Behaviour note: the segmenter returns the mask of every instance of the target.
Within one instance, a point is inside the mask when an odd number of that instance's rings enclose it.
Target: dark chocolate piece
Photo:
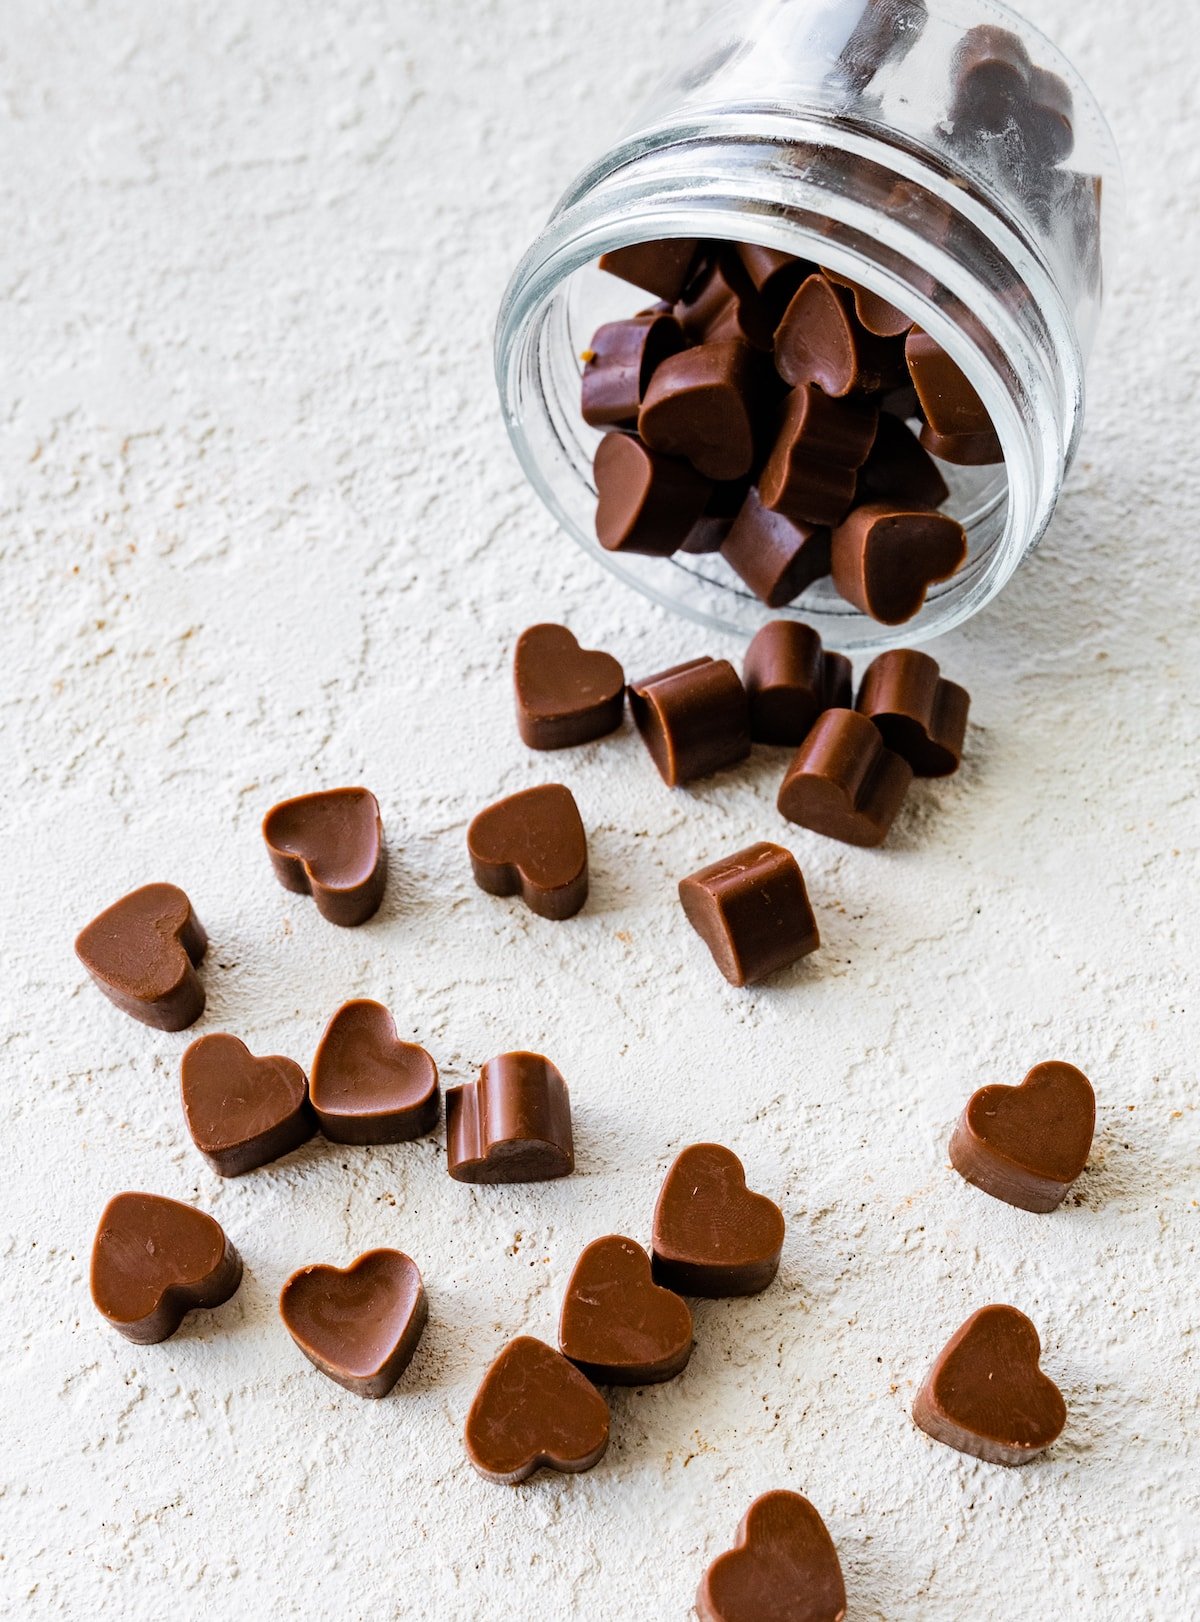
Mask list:
[[[743,1164],[733,1152],[718,1144],[701,1143],[683,1150],[668,1172],[659,1195],[653,1220],[652,1261],[654,1280],[681,1294],[710,1298],[756,1294],[765,1289],[776,1277],[784,1238],[784,1219],[777,1204],[747,1188]]]
[[[605,736],[621,726],[625,700],[624,673],[619,661],[604,652],[581,648],[572,631],[558,624],[541,624],[527,628],[518,639],[514,659],[514,681],[518,728],[522,739],[530,749],[550,750],[573,746]]]
[[[828,527],[795,523],[784,514],[763,506],[757,490],[751,489],[723,544],[722,555],[733,570],[768,607],[781,607],[791,602],[817,580],[829,574],[831,565],[831,537]]]
[[[275,805],[263,820],[263,835],[277,877],[285,889],[298,894],[311,894],[322,917],[339,926],[354,927],[363,924],[378,911],[385,891],[387,856],[378,804],[374,795],[363,787],[348,787],[300,796]]]
[[[742,672],[750,707],[750,734],[755,743],[800,746],[818,717],[825,709],[851,707],[851,662],[841,654],[824,651],[820,636],[812,628],[791,620],[775,620],[762,627],[749,644]]]
[[[790,765],[779,792],[778,809],[786,819],[818,833],[857,846],[872,847],[883,843],[914,777],[909,764],[884,746],[880,733],[867,718],[850,709],[828,709],[818,719]]]
[[[860,325],[876,337],[895,338],[905,336],[914,324],[912,319],[897,307],[870,290],[833,271],[823,267],[821,273],[827,280],[848,291],[852,295],[856,317]]]
[[[541,1181],[567,1176],[575,1169],[569,1093],[559,1070],[543,1056],[528,1052],[510,1052],[486,1061],[476,1082],[446,1089],[447,1169],[453,1179],[474,1184],[493,1184]]]
[[[835,401],[811,384],[791,391],[785,403],[779,430],[758,482],[759,496],[766,507],[783,513],[795,523],[836,524],[843,519],[854,499],[858,470],[866,459],[876,436],[878,412],[872,404],[857,400]]]
[[[695,239],[673,238],[657,241],[634,244],[604,254],[599,261],[599,268],[664,300],[672,301],[678,298],[689,280],[698,245]]]
[[[828,395],[840,398],[852,393],[871,393],[903,381],[904,353],[898,338],[881,338],[864,328],[855,313],[855,296],[848,288],[837,285],[819,272],[805,279],[792,299],[775,333],[775,365],[781,376],[793,386],[816,384]]]
[[[856,504],[879,500],[898,506],[940,507],[948,498],[949,490],[941,473],[916,436],[901,418],[881,410],[875,439],[870,452],[859,473],[855,498]]]
[[[963,527],[950,516],[918,507],[897,507],[887,502],[870,502],[856,508],[833,532],[831,553],[833,582],[841,596],[882,624],[896,625],[913,618],[924,604],[929,587],[954,576],[967,557],[967,539]]]
[[[934,434],[943,438],[980,435],[992,430],[991,419],[973,385],[949,355],[922,329],[914,327],[905,341],[905,360],[927,424]]]
[[[486,1480],[514,1486],[544,1467],[569,1474],[594,1468],[608,1447],[610,1418],[607,1404],[594,1385],[559,1352],[536,1338],[521,1336],[507,1344],[486,1372],[469,1410],[463,1438],[469,1461]]]
[[[939,434],[926,424],[920,430],[920,444],[929,454],[952,465],[971,466],[993,465],[1003,462],[1004,456],[1000,440],[991,427],[978,433],[945,435]]]
[[[236,1293],[242,1278],[242,1260],[215,1219],[196,1208],[159,1195],[126,1191],[110,1199],[101,1217],[92,1249],[90,1283],[93,1303],[110,1324],[128,1339],[142,1345],[160,1342],[174,1334],[189,1310],[219,1306]]]
[[[1035,1065],[1019,1086],[989,1085],[972,1094],[956,1126],[949,1147],[951,1163],[965,1180],[996,1198],[1027,1211],[1045,1213],[1056,1210],[1086,1166],[1095,1128],[1095,1094],[1085,1074],[1066,1062],[1050,1061]]]
[[[595,1383],[633,1386],[664,1382],[681,1373],[690,1358],[693,1344],[692,1314],[684,1301],[676,1294],[653,1283],[649,1255],[631,1239],[613,1235],[592,1241],[579,1257],[566,1288],[560,1320],[559,1339],[562,1353]]]
[[[1049,1447],[1063,1431],[1067,1410],[1060,1390],[1039,1368],[1041,1345],[1036,1328],[1025,1315],[1010,1305],[992,1304],[977,1311],[956,1332],[932,1366],[914,1401],[913,1418],[918,1426],[937,1441],[990,1463],[1012,1466],[1024,1464]]]
[[[937,661],[919,651],[898,649],[883,653],[868,667],[859,690],[856,708],[871,719],[880,732],[887,747],[907,761],[917,777],[941,777],[953,774],[960,764],[970,702],[967,690],[941,677]]]
[[[299,1064],[282,1056],[256,1057],[236,1036],[216,1032],[199,1038],[186,1049],[181,1062],[181,1094],[186,1123],[194,1142],[211,1167],[222,1177],[237,1177],[287,1154],[314,1136],[317,1122],[309,1104],[307,1080]]]
[[[778,250],[751,243],[737,243],[735,248],[742,265],[763,302],[773,325],[777,325],[791,299],[803,281],[814,271],[815,267],[809,262]]]
[[[682,299],[675,305],[674,312],[685,334],[693,343],[705,345],[734,339],[769,354],[773,346],[774,321],[739,259],[730,251],[718,253],[686,289]]]
[[[742,506],[751,487],[747,479],[715,483],[712,487],[712,493],[703,513],[694,525],[680,548],[681,552],[692,554],[714,553],[720,550],[741,510]]]
[[[652,451],[635,435],[612,433],[604,435],[594,457],[594,475],[598,496],[595,534],[605,550],[667,557],[676,551],[686,540],[710,499],[713,486],[686,461]]]
[[[427,1300],[419,1270],[409,1256],[392,1249],[374,1249],[362,1255],[345,1269],[319,1263],[300,1268],[284,1283],[278,1308],[285,1326],[301,1351],[321,1372],[346,1389],[367,1399],[387,1396],[410,1363],[427,1322]]]
[[[438,1070],[425,1048],[399,1039],[390,1011],[380,1003],[366,999],[347,1002],[334,1013],[322,1037],[312,1063],[310,1098],[323,1135],[332,1142],[359,1145],[374,1145],[411,1141],[435,1129],[439,1113]]]
[[[739,987],[758,982],[816,950],[820,945],[818,928],[810,906],[801,870],[790,852],[774,843],[760,842],[704,868],[680,882],[679,896],[688,920],[707,945],[718,968],[730,983]]]
[[[954,60],[954,92],[950,113],[950,132],[961,141],[993,141],[998,137],[1015,142],[1011,157],[1052,167],[1069,156],[1074,146],[1073,99],[1068,86],[1058,75],[1034,66],[1021,39],[1011,31],[992,25],[979,25],[967,31],[957,47]]]
[[[194,1024],[205,1008],[205,992],[196,970],[205,955],[208,939],[184,892],[172,884],[154,883],[141,887],[110,906],[81,931],[75,942],[76,954],[101,991],[121,1010],[157,1029],[177,1031]]]
[[[750,750],[747,697],[737,674],[730,662],[704,656],[629,685],[629,700],[633,720],[665,783],[673,788],[723,769],[746,758]]]
[[[717,481],[736,480],[750,473],[754,463],[755,441],[750,408],[751,375],[749,349],[739,341],[709,342],[669,357],[654,371],[638,419],[638,434],[651,449],[667,455],[684,458],[705,478]]]
[[[655,312],[602,326],[593,336],[581,383],[582,414],[587,424],[598,428],[635,426],[645,390],[661,362],[684,347],[686,338],[678,322],[669,314]]]
[[[532,788],[507,797],[476,815],[468,830],[467,843],[475,879],[480,888],[497,897],[519,894],[530,910],[547,919],[564,920],[580,912],[588,895],[588,866],[586,834],[571,790],[557,783]]]
[[[742,1520],[734,1548],[719,1556],[704,1574],[695,1599],[700,1622],[843,1622],[846,1612],[845,1587],[835,1546],[818,1512],[806,1498],[787,1490],[775,1490],[756,1498]]]

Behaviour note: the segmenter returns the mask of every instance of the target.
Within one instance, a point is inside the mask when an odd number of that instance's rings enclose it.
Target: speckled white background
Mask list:
[[[937,651],[975,696],[968,760],[957,781],[918,787],[884,853],[853,852],[781,825],[772,806],[781,757],[671,795],[630,733],[548,761],[517,743],[507,682],[511,640],[525,623],[555,616],[640,671],[722,645],[632,598],[561,541],[520,480],[493,403],[489,331],[506,274],[560,188],[628,113],[700,3],[409,0],[8,0],[0,45],[0,435],[5,856],[0,1042],[5,1109],[0,1608],[16,1617],[677,1618],[755,1493],[789,1484],[818,1504],[841,1550],[852,1619],[1177,1619],[1198,1605],[1197,1206],[1196,434],[1200,160],[1193,28],[1179,0],[1038,11],[1110,107],[1131,181],[1128,247],[1111,300],[1085,446],[1049,541],[991,610]],[[355,993],[382,998],[455,1082],[506,1046],[545,1047],[573,1086],[580,1169],[562,1185],[472,1192],[447,1180],[440,1141],[362,1152],[314,1143],[276,1167],[223,1184],[187,1140],[176,1091],[183,1036],[154,1034],[111,1009],[73,961],[73,932],[105,903],[150,877],[183,884],[212,935],[204,1023],[306,1061],[331,1010]],[[468,1469],[459,1430],[481,1368],[512,1333],[553,1334],[561,1288],[583,1242],[614,1228],[645,1239],[660,1174],[681,1143],[710,1135],[731,1144],[789,1219],[781,1279],[761,1299],[700,1305],[693,1363],[672,1385],[614,1396],[611,1452],[592,1474],[501,1490]],[[969,1310],[998,1297],[1032,1314],[1071,1416],[1048,1459],[1011,1474],[964,1459],[915,1432],[907,1408],[927,1361]],[[241,1294],[158,1348],[135,1349],[105,1327],[87,1301],[87,1251],[104,1198],[129,1185],[197,1201],[223,1221],[247,1261]],[[1051,1055],[1079,1061],[1100,1093],[1099,1137],[1076,1200],[1040,1220],[969,1191],[947,1167],[946,1135],[968,1091]],[[431,1324],[403,1386],[379,1405],[340,1392],[302,1360],[276,1319],[275,1294],[290,1269],[381,1243],[408,1249],[426,1273]],[[803,863],[825,938],[822,953],[766,990],[741,995],[720,981],[673,899],[676,878],[724,850],[781,836]],[[365,930],[340,933],[274,884],[257,832],[262,810],[284,793],[360,779],[382,799],[394,870],[384,912]],[[556,927],[474,889],[463,849],[467,818],[492,796],[561,773],[576,791],[591,838],[594,894],[581,918]]]

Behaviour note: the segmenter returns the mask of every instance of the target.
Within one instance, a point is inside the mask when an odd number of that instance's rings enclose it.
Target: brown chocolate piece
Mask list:
[[[790,302],[775,332],[775,365],[781,376],[794,386],[816,384],[828,395],[839,398],[852,393],[871,393],[903,381],[904,363],[903,348],[898,338],[881,338],[866,329],[856,316],[854,293],[830,281],[823,273],[817,273],[805,279]]]
[[[888,502],[896,506],[940,507],[948,498],[949,490],[941,473],[916,436],[900,418],[881,410],[875,439],[869,454],[859,473],[855,498],[856,504],[876,500]]]
[[[312,1063],[310,1098],[323,1135],[332,1142],[357,1145],[374,1145],[411,1141],[435,1129],[439,1113],[438,1071],[435,1062],[423,1047],[399,1039],[390,1011],[379,1002],[364,999],[347,1002],[334,1013],[322,1037]]]
[[[794,523],[835,524],[842,520],[854,500],[858,470],[865,461],[876,436],[878,412],[873,405],[857,400],[836,401],[812,385],[794,389],[786,399],[778,433],[757,484],[762,504],[789,517]]]
[[[815,268],[811,263],[792,255],[754,243],[739,243],[734,246],[742,265],[763,302],[772,321],[775,326],[800,285]]]
[[[719,552],[739,514],[751,487],[748,480],[715,482],[707,505],[680,548],[682,552],[695,555]]]
[[[619,662],[608,653],[581,648],[571,630],[557,624],[541,624],[527,628],[518,639],[514,659],[514,681],[518,727],[522,739],[530,749],[550,750],[577,745],[605,736],[620,727],[625,703],[624,672]]]
[[[673,316],[658,311],[602,326],[593,336],[581,383],[582,414],[587,424],[598,428],[635,426],[645,390],[660,362],[685,347],[685,334]]]
[[[687,288],[682,298],[674,307],[674,312],[686,336],[693,343],[705,345],[723,341],[735,340],[769,354],[773,346],[774,321],[739,259],[732,252],[724,251],[716,254]]]
[[[659,1195],[653,1220],[652,1261],[654,1280],[681,1294],[712,1298],[759,1294],[776,1277],[784,1238],[784,1219],[777,1204],[747,1188],[743,1164],[733,1152],[718,1144],[701,1143],[683,1150],[668,1172]]]
[[[559,1340],[562,1353],[596,1384],[637,1385],[665,1382],[682,1372],[690,1357],[693,1344],[692,1312],[678,1295],[653,1283],[650,1259],[642,1247],[626,1237],[613,1235],[592,1241],[579,1257],[566,1288],[560,1320]]]
[[[954,576],[967,557],[967,539],[963,527],[950,516],[918,507],[897,507],[887,502],[869,502],[855,508],[832,534],[832,574],[836,589],[848,601],[879,622],[890,625],[903,623],[914,617],[923,606],[929,587]]]
[[[307,1080],[299,1064],[283,1056],[255,1057],[241,1040],[230,1034],[214,1033],[196,1039],[184,1053],[181,1065],[181,1095],[187,1126],[195,1144],[212,1168],[223,1177],[237,1177],[287,1154],[314,1136],[317,1123],[309,1104]]]
[[[747,697],[737,674],[730,662],[704,656],[629,685],[629,700],[633,720],[665,783],[673,788],[720,770],[746,758],[750,750]]]
[[[941,777],[953,774],[960,764],[970,702],[967,690],[942,677],[936,660],[916,650],[891,650],[877,657],[867,670],[859,690],[856,708],[871,719],[879,730],[887,747],[907,761],[917,777]]]
[[[762,627],[749,644],[742,673],[750,705],[750,734],[755,743],[800,746],[818,717],[825,709],[851,707],[851,662],[841,654],[824,651],[820,636],[812,628],[791,620],[775,620]]]
[[[1029,1212],[1048,1213],[1058,1207],[1086,1166],[1095,1128],[1095,1094],[1085,1074],[1066,1062],[1050,1061],[1035,1065],[1019,1086],[989,1085],[972,1094],[956,1126],[949,1145],[950,1160],[963,1179],[998,1199]]]
[[[363,787],[347,787],[300,796],[275,805],[263,820],[263,835],[277,877],[285,889],[298,894],[311,894],[322,917],[341,927],[355,927],[368,921],[380,908],[386,883],[387,856],[378,804],[374,795]]]
[[[751,472],[756,450],[750,403],[751,380],[750,353],[745,344],[734,340],[702,344],[667,358],[654,372],[639,414],[638,432],[648,447],[663,454],[684,458],[704,477],[715,481],[736,480]]]
[[[236,1292],[242,1277],[242,1260],[214,1218],[193,1207],[162,1196],[127,1191],[111,1198],[102,1214],[92,1249],[90,1285],[93,1302],[109,1323],[128,1339],[142,1345],[160,1342],[174,1334],[189,1310],[220,1306]]]
[[[540,1054],[519,1051],[499,1055],[484,1063],[478,1080],[446,1090],[447,1166],[450,1177],[465,1183],[490,1184],[542,1181],[570,1175],[575,1165],[569,1094],[559,1070]]]
[[[920,433],[920,445],[931,455],[953,465],[970,466],[994,465],[1003,462],[1004,456],[999,438],[990,427],[978,433],[943,435],[924,424]]]
[[[787,516],[764,506],[757,490],[751,489],[723,544],[722,555],[733,570],[768,607],[781,607],[791,602],[818,579],[830,574],[831,538],[828,527],[794,523]]]
[[[109,907],[82,930],[75,941],[76,954],[100,989],[117,1007],[143,1023],[162,1030],[177,1031],[194,1024],[205,1008],[205,992],[196,970],[205,955],[208,939],[184,892],[172,884],[154,883],[142,886]]]
[[[949,355],[922,329],[914,327],[905,341],[905,360],[927,424],[934,434],[943,438],[983,434],[992,430],[991,419],[973,385]]]
[[[470,1463],[486,1480],[514,1486],[544,1467],[567,1473],[583,1472],[597,1465],[609,1445],[609,1407],[594,1385],[559,1352],[533,1337],[522,1336],[508,1343],[486,1372],[469,1410],[463,1438]]]
[[[833,271],[823,267],[821,273],[827,280],[851,293],[858,323],[876,337],[893,338],[905,336],[914,324],[912,319],[897,307],[870,290]]]
[[[1063,1431],[1067,1411],[1059,1388],[1039,1370],[1040,1341],[1034,1324],[1013,1306],[993,1304],[976,1311],[956,1332],[932,1366],[914,1401],[913,1418],[918,1426],[937,1441],[990,1463],[1012,1466],[1024,1464],[1049,1447]]]
[[[992,25],[981,25],[967,31],[956,50],[954,62],[954,92],[950,115],[951,132],[960,139],[1015,138],[1018,155],[1049,166],[1067,158],[1074,147],[1073,100],[1069,87],[1058,75],[1034,66],[1021,39],[1011,31]]]
[[[790,852],[774,843],[760,842],[705,867],[679,883],[679,896],[688,920],[707,945],[718,968],[730,983],[739,987],[758,982],[816,950],[820,944],[818,928],[810,906],[801,870]]]
[[[381,1248],[366,1252],[345,1269],[323,1264],[308,1265],[293,1273],[282,1288],[278,1307],[286,1328],[304,1355],[324,1374],[349,1391],[366,1398],[382,1398],[390,1392],[411,1361],[427,1322],[428,1304],[420,1273],[414,1261],[399,1251]]]
[[[586,834],[571,790],[558,783],[532,788],[507,797],[476,815],[468,830],[467,843],[475,879],[480,888],[495,896],[519,895],[535,914],[551,920],[564,920],[580,912],[588,896],[588,862]]]
[[[713,486],[686,461],[652,451],[635,435],[612,433],[603,436],[594,459],[594,476],[597,489],[596,535],[605,550],[667,557],[674,553],[686,540],[709,501]]]
[[[836,1549],[820,1516],[809,1500],[791,1491],[775,1490],[755,1499],[741,1522],[735,1547],[718,1557],[706,1571],[696,1595],[696,1609],[701,1622],[842,1622],[846,1613],[846,1593]]]
[[[913,773],[907,762],[884,746],[881,735],[869,720],[851,709],[825,710],[796,754],[779,789],[778,810],[786,819],[813,831],[856,846],[873,847],[884,842],[912,781]]]
[[[695,239],[673,238],[650,242],[634,244],[604,254],[599,261],[599,268],[664,300],[672,301],[678,298],[689,280],[698,245]]]

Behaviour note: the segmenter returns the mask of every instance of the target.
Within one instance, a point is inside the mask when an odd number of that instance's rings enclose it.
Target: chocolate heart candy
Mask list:
[[[609,1441],[609,1409],[599,1391],[560,1353],[536,1338],[520,1336],[505,1347],[486,1372],[469,1411],[463,1436],[469,1460],[478,1472],[492,1482],[515,1485],[543,1467],[569,1473],[585,1471],[599,1462]]]
[[[821,273],[828,281],[849,292],[853,300],[855,316],[860,326],[876,337],[895,339],[906,335],[915,323],[902,310],[872,291],[829,269],[822,268]]]
[[[778,809],[784,818],[817,833],[857,846],[872,847],[884,842],[914,777],[910,765],[884,746],[880,733],[867,718],[849,709],[835,708],[821,714],[790,764],[778,794]]]
[[[704,478],[717,481],[736,480],[748,474],[754,464],[755,441],[750,409],[751,374],[749,349],[738,340],[707,343],[667,358],[656,370],[646,393],[638,419],[638,433],[648,446],[662,454],[685,458]]]
[[[674,312],[687,338],[694,344],[709,344],[722,341],[736,340],[770,354],[772,349],[774,322],[740,259],[730,252],[719,252],[689,285]]]
[[[330,1141],[358,1145],[384,1144],[410,1141],[433,1130],[439,1115],[438,1070],[432,1058],[421,1045],[399,1040],[391,1013],[380,1003],[366,999],[350,1001],[335,1012],[316,1050],[311,1073],[311,1102],[322,1131]]]
[[[613,1235],[595,1240],[580,1255],[567,1286],[560,1319],[559,1340],[562,1353],[596,1384],[639,1385],[667,1381],[682,1372],[691,1355],[693,1340],[692,1316],[684,1300],[652,1282],[650,1259],[642,1247],[626,1237]]]
[[[542,1055],[526,1052],[500,1054],[483,1065],[478,1081],[447,1089],[447,1170],[454,1180],[479,1184],[539,1181],[568,1175],[575,1169],[569,1093],[559,1070]]]
[[[714,1143],[692,1144],[679,1155],[666,1176],[654,1213],[652,1247],[654,1280],[680,1293],[711,1298],[756,1294],[765,1289],[777,1274],[784,1236],[784,1219],[777,1204],[747,1189],[743,1164],[732,1151]]]
[[[656,310],[628,320],[605,324],[598,329],[591,341],[581,383],[581,408],[584,421],[595,428],[635,427],[646,388],[662,360],[684,348],[686,340],[683,330],[672,315]]]
[[[93,1303],[110,1324],[128,1339],[140,1344],[159,1343],[174,1334],[189,1310],[219,1306],[234,1294],[242,1279],[242,1261],[218,1223],[204,1212],[163,1196],[127,1191],[111,1198],[104,1210],[93,1242],[90,1282]]]
[[[775,620],[762,627],[752,639],[744,659],[743,678],[749,702],[751,736],[755,743],[801,745],[820,713],[829,708],[851,706],[851,663],[841,654],[824,651],[820,635],[810,627],[791,620]]]
[[[761,842],[710,865],[680,882],[679,895],[687,918],[708,947],[718,967],[729,982],[738,987],[756,983],[817,949],[820,938],[801,872],[792,854],[776,844]]]
[[[234,1035],[215,1033],[198,1038],[184,1053],[181,1065],[181,1092],[185,1119],[194,1142],[211,1167],[221,1176],[236,1177],[285,1155],[313,1136],[317,1124],[308,1100],[308,1086],[303,1070],[295,1061],[279,1056],[257,1057]]]
[[[608,653],[581,648],[571,630],[557,624],[540,624],[528,628],[519,637],[513,661],[518,728],[523,741],[532,749],[551,750],[580,744],[607,735],[621,725],[624,707],[624,672],[619,662]]]
[[[634,723],[667,786],[677,787],[742,761],[750,753],[747,700],[740,678],[730,662],[705,656],[629,684],[629,702]]]
[[[991,1463],[1013,1466],[1024,1464],[1051,1445],[1061,1433],[1066,1419],[1065,1403],[1057,1386],[1039,1370],[1040,1341],[1033,1323],[1013,1306],[993,1304],[976,1311],[956,1332],[932,1366],[914,1401],[913,1417],[917,1425],[935,1440]]]
[[[80,932],[75,943],[76,954],[100,989],[117,1007],[149,1026],[175,1032],[193,1024],[205,1009],[205,991],[195,970],[205,955],[208,939],[184,892],[172,884],[154,883],[141,887],[110,906]]]
[[[881,409],[875,438],[870,453],[859,472],[855,500],[857,504],[879,499],[896,507],[910,506],[937,508],[948,499],[949,491],[944,479],[930,455],[922,446],[918,438],[901,418]]]
[[[705,1574],[697,1591],[696,1608],[702,1622],[842,1622],[846,1612],[845,1587],[835,1546],[818,1512],[806,1498],[787,1490],[775,1490],[755,1499],[740,1524],[736,1546],[716,1559]]]
[[[853,294],[818,273],[806,278],[791,300],[776,330],[774,343],[776,367],[782,377],[793,386],[814,384],[836,399],[852,393],[872,393],[904,379],[904,349],[898,338],[880,338],[865,328],[855,314]]]
[[[934,433],[943,436],[978,435],[992,430],[991,419],[974,386],[950,356],[922,328],[914,327],[907,337],[904,350],[907,367],[920,402],[924,419]]]
[[[652,451],[635,435],[611,432],[603,437],[595,453],[594,474],[598,498],[595,522],[597,539],[605,550],[666,557],[679,550],[702,515],[712,493],[712,485],[683,460]]]
[[[599,268],[661,299],[672,301],[679,297],[688,281],[699,244],[695,239],[675,238],[630,245],[604,254],[599,261]]]
[[[860,400],[832,400],[813,384],[792,390],[785,403],[776,437],[757,484],[763,505],[788,517],[793,523],[825,525],[840,523],[854,500],[858,469],[864,462],[876,437],[878,414],[876,406]]]
[[[818,579],[830,574],[830,532],[827,527],[793,523],[787,516],[764,506],[757,490],[751,489],[720,550],[730,567],[768,607],[781,607],[791,602]]]
[[[365,923],[378,909],[383,899],[387,866],[382,824],[376,799],[366,788],[349,787],[305,795],[276,804],[263,819],[263,834],[276,875],[285,889],[300,894],[311,894],[321,915],[334,924],[350,928]]]
[[[519,894],[530,910],[547,919],[564,920],[581,911],[588,895],[588,859],[586,834],[571,790],[558,783],[528,789],[501,800],[477,815],[468,828],[467,843],[476,884],[491,895],[504,896]]]
[[[278,1307],[284,1324],[304,1355],[324,1374],[348,1390],[365,1397],[380,1398],[389,1393],[411,1361],[427,1321],[428,1307],[420,1272],[409,1256],[388,1248],[366,1252],[344,1270],[321,1263],[300,1268],[284,1283]]]
[[[856,709],[873,720],[887,747],[907,761],[917,776],[936,777],[951,775],[960,764],[970,701],[965,689],[940,676],[938,662],[917,650],[903,649],[884,652],[868,667],[858,693]]]
[[[969,1100],[954,1130],[949,1149],[952,1164],[964,1179],[994,1197],[1025,1210],[1042,1213],[1056,1209],[1086,1166],[1095,1128],[1095,1095],[1087,1076],[1069,1063],[1050,1061],[1034,1066],[1019,1086],[990,1085],[978,1090]]]
[[[735,248],[742,265],[763,302],[772,321],[776,325],[799,286],[817,268],[809,262],[783,252],[752,243],[737,243]]]
[[[919,438],[921,446],[932,456],[953,465],[974,466],[999,464],[1004,460],[1003,450],[998,437],[990,427],[978,433],[944,435],[938,433],[926,424],[921,429]]]
[[[953,577],[967,557],[967,534],[958,522],[945,514],[915,507],[897,507],[885,502],[869,502],[855,508],[833,531],[831,560],[834,585],[841,596],[877,621],[890,625],[904,623],[920,612],[930,586]]]

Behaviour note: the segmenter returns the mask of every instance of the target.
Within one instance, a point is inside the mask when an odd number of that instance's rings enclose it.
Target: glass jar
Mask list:
[[[494,354],[508,429],[530,482],[569,534],[630,584],[654,599],[709,625],[751,633],[768,617],[788,614],[816,626],[829,646],[865,652],[928,639],[965,620],[992,599],[1044,534],[1078,443],[1084,412],[1084,366],[1100,313],[1104,266],[1121,202],[1120,170],[1111,134],[1089,91],[1055,48],[1024,20],[990,0],[750,0],[722,11],[620,141],[572,184],[514,273],[500,309]],[[932,589],[919,616],[898,628],[876,624],[819,581],[786,609],[766,610],[715,555],[648,557],[604,552],[595,539],[592,463],[598,436],[580,414],[581,356],[599,324],[633,314],[648,298],[595,266],[601,254],[629,244],[673,237],[753,242],[813,261],[895,303],[937,341],[964,372],[989,412],[1003,451],[1002,465],[943,468],[953,493],[946,507],[968,530],[969,559],[957,575]]]

